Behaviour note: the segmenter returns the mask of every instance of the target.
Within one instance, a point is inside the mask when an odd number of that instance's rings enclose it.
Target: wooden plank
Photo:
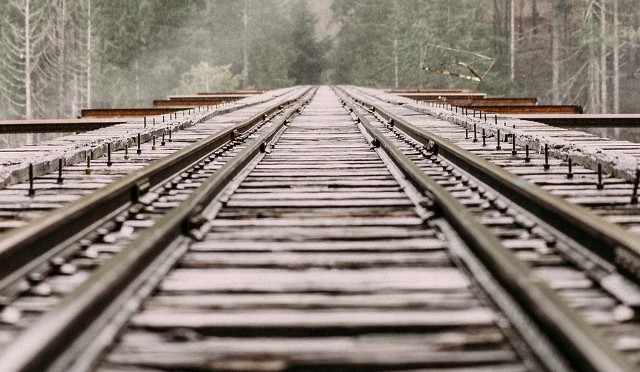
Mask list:
[[[376,253],[312,253],[306,252],[266,253],[244,253],[193,252],[186,254],[180,264],[180,268],[199,268],[203,269],[220,267],[225,268],[276,268],[296,270],[315,268],[343,268],[356,269],[392,267],[419,267],[424,268],[437,266],[446,267],[451,263],[445,251],[431,251],[429,252],[406,252]]]
[[[93,118],[91,119],[50,119],[28,120],[0,120],[0,134],[13,133],[58,133],[82,131],[88,131],[111,126],[118,124],[126,123],[126,120],[116,119],[103,119]]]
[[[495,105],[475,104],[463,105],[460,107],[467,109],[473,109],[477,112],[480,111],[488,113],[513,114],[525,114],[533,113],[558,114],[562,113],[581,114],[583,111],[582,107],[577,105],[514,105],[506,106],[508,105]]]
[[[547,124],[555,127],[564,128],[589,127],[599,127],[603,128],[612,127],[640,127],[640,114],[551,114],[509,114],[508,117]]]
[[[108,361],[114,365],[153,367],[166,369],[195,370],[204,369],[208,370],[277,371],[311,368],[323,370],[362,370],[386,368],[398,369],[484,366],[491,370],[501,371],[500,367],[510,367],[516,365],[517,356],[513,351],[505,350],[498,345],[505,337],[497,333],[468,334],[456,332],[448,332],[441,335],[406,335],[402,337],[386,336],[337,337],[287,338],[269,337],[253,338],[215,337],[197,338],[183,342],[171,342],[156,335],[140,332],[124,336],[122,342],[108,357]],[[506,369],[517,372],[523,368]]]
[[[328,329],[363,330],[372,331],[376,329],[394,330],[409,329],[419,330],[465,327],[492,326],[496,320],[496,315],[485,307],[459,310],[432,310],[396,311],[390,312],[355,310],[343,311],[302,311],[280,310],[217,312],[201,312],[176,309],[170,312],[145,310],[133,316],[130,321],[131,326],[148,329],[157,329],[180,328],[197,329],[207,333],[213,333],[217,331],[246,330],[275,330],[287,333],[296,330],[320,331]]]
[[[244,251],[292,251],[311,252],[348,251],[361,251],[359,252],[372,251],[376,252],[383,251],[410,251],[433,250],[440,250],[445,248],[444,242],[437,239],[414,239],[403,237],[404,238],[384,239],[380,238],[372,241],[262,241],[239,239],[234,239],[230,240],[220,239],[213,241],[196,242],[189,248],[193,251],[219,251],[223,252]]]
[[[367,309],[414,309],[418,308],[445,309],[463,309],[478,306],[479,302],[470,291],[430,291],[428,292],[414,292],[350,294],[302,293],[261,293],[257,294],[215,293],[199,293],[195,294],[175,292],[155,296],[145,303],[145,309],[180,308],[219,310],[258,309],[276,308],[289,309],[354,308]]]
[[[298,292],[313,291],[345,293],[361,292],[376,292],[392,290],[413,291],[442,290],[452,291],[466,289],[470,283],[456,268],[431,268],[427,269],[411,268],[400,269],[394,268],[377,268],[358,270],[331,270],[319,269],[295,271],[272,269],[179,269],[172,271],[161,285],[161,290],[169,292],[184,291],[267,292]]]
[[[152,116],[168,114],[194,108],[178,107],[153,107],[149,108],[130,108],[108,109],[81,109],[81,115],[83,118],[88,117],[129,117]]]

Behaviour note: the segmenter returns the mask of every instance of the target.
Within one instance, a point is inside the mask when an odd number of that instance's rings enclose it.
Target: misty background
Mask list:
[[[471,81],[420,70],[428,43],[468,51],[494,58],[497,62],[476,89],[497,96],[534,96],[549,104],[581,104],[590,113],[639,112],[640,103],[640,0],[366,0],[181,0],[6,0],[0,3],[0,51],[0,119],[75,117],[83,107],[130,107],[151,106],[151,101],[172,94],[277,88],[299,84],[351,84],[387,88],[475,87]]]

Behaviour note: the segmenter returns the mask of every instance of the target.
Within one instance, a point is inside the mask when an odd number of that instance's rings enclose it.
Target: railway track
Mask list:
[[[635,313],[640,297],[632,270],[622,266],[619,257],[635,257],[633,242],[594,250],[561,227],[548,224],[470,167],[460,168],[446,157],[454,150],[379,106],[372,110],[371,96],[347,89],[359,105],[343,91],[322,87],[313,95],[276,110],[266,121],[263,114],[244,126],[259,125],[259,129],[228,129],[208,140],[190,160],[191,170],[144,177],[122,189],[129,203],[97,223],[87,224],[83,237],[22,259],[14,249],[14,268],[4,274],[5,289],[0,334],[7,341],[0,353],[0,366],[7,371],[48,370],[397,370],[477,368],[481,370],[635,370],[639,361],[640,329]],[[13,230],[22,233],[42,234],[33,227]],[[155,163],[173,164],[177,153]]]
[[[636,360],[636,346],[630,346],[629,341],[638,337],[640,329],[636,314],[640,298],[635,260],[639,251],[640,239],[584,209],[569,204],[551,196],[553,189],[548,193],[532,186],[538,179],[542,185],[563,185],[557,174],[546,174],[544,154],[531,154],[530,164],[522,166],[529,169],[529,174],[523,171],[499,174],[495,164],[509,171],[513,170],[517,153],[505,155],[505,150],[487,148],[472,145],[469,152],[456,146],[450,146],[435,133],[447,134],[447,141],[456,136],[438,125],[426,132],[427,125],[412,125],[407,120],[369,102],[360,106],[363,119],[375,122],[377,127],[416,162],[424,172],[433,176],[439,184],[451,192],[510,249],[523,261],[533,268],[535,274],[550,285],[573,307],[582,313],[585,319],[602,330],[620,350],[626,351],[630,358]],[[601,215],[615,209],[615,203],[599,201],[586,205]],[[637,210],[635,204],[629,203],[628,194],[626,203],[621,203],[632,218]],[[589,183],[595,190],[597,181],[581,181],[573,192],[578,193]],[[577,173],[588,179],[594,172],[578,166]],[[619,194],[610,195],[600,192],[600,199],[620,198]],[[433,147],[431,152],[424,150],[425,143]],[[531,184],[523,184],[519,177],[530,180]],[[631,189],[627,183],[626,191],[630,194]],[[611,183],[626,183],[622,179]],[[560,198],[566,194],[559,192]]]
[[[170,143],[172,148],[147,166],[150,157],[136,157],[139,159],[117,160],[111,155],[112,165],[98,165],[102,176],[82,171],[73,185],[74,170],[63,172],[74,191],[79,185],[91,184],[84,189],[98,189],[82,197],[75,195],[67,199],[55,194],[68,190],[51,181],[52,176],[44,177],[44,186],[48,182],[55,184],[53,191],[40,186],[37,191],[56,201],[58,210],[46,214],[47,208],[42,208],[40,218],[35,218],[31,224],[8,231],[0,238],[0,256],[3,263],[0,273],[1,312],[0,320],[3,336],[0,341],[0,347],[10,342],[15,336],[82,283],[94,271],[117,254],[123,245],[132,240],[143,230],[152,226],[159,216],[178,205],[196,188],[201,179],[214,172],[230,159],[276,120],[293,112],[302,91],[298,90],[298,95],[263,107],[251,108],[252,115],[240,114],[241,120],[237,125],[201,125],[198,132],[174,137],[176,141]],[[124,170],[113,171],[120,164],[126,164],[127,176]],[[25,190],[16,185],[20,196],[28,197]],[[34,204],[35,196],[28,201],[31,208]]]
[[[233,125],[270,112],[273,105],[286,104],[296,92],[285,92],[266,102],[259,101],[226,109],[222,115],[209,115],[195,125],[162,129],[163,125],[158,119],[157,130],[152,130],[156,120],[149,119],[148,127],[141,121],[134,125],[128,138],[99,144],[94,150],[88,151],[84,159],[73,163],[62,155],[55,163],[54,172],[34,176],[32,183],[27,179],[0,189],[0,233],[22,226],[48,212],[59,208],[109,184],[126,175],[139,171],[150,163],[168,156],[202,139],[224,130]],[[76,137],[89,137],[80,141],[79,147],[104,137],[115,136],[110,128],[96,133],[89,132]],[[43,152],[43,159],[47,159],[51,146],[29,146],[34,153]],[[28,155],[30,162],[38,164],[38,156]]]

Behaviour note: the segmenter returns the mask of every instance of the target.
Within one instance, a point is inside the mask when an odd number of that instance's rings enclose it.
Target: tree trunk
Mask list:
[[[589,111],[593,113],[597,112],[600,108],[599,79],[599,70],[596,55],[594,42],[590,42],[588,47],[589,61],[588,77],[589,81]]]
[[[65,43],[66,39],[65,39],[67,16],[66,0],[60,0],[59,7],[60,5],[60,13],[59,22],[55,31],[58,33],[58,39],[61,45],[58,56],[57,77],[58,90],[57,94],[58,106],[58,116],[63,117],[68,106],[65,95],[65,60],[66,56]]]
[[[135,59],[134,68],[134,85],[136,104],[139,105],[142,99],[141,95],[140,76],[140,63],[138,58]]]
[[[613,69],[613,109],[615,114],[618,114],[620,111],[620,104],[619,100],[620,86],[620,65],[619,42],[619,25],[618,4],[618,0],[613,0]]]
[[[516,43],[515,20],[515,0],[510,0],[510,77],[511,81],[515,81],[515,56]]]
[[[249,69],[249,45],[248,24],[248,20],[249,0],[244,0],[243,19],[243,71],[242,69],[243,86],[247,87],[248,83]]]
[[[601,0],[601,4],[600,25],[601,39],[600,48],[600,67],[601,99],[601,113],[607,113],[608,109],[607,74],[607,63],[606,56],[607,52],[606,41],[606,15],[605,0]]]
[[[91,39],[92,29],[91,16],[92,18],[91,9],[91,0],[87,0],[87,52],[87,70],[86,93],[86,104],[88,108],[92,108],[92,97],[91,78],[92,73],[91,69],[92,55],[92,48]]]
[[[560,55],[561,46],[560,27],[561,27],[560,10],[558,4],[554,4],[552,11],[551,25],[552,29],[552,47],[551,54],[552,76],[552,96],[553,104],[560,104],[560,70],[561,66]]]
[[[24,18],[25,18],[24,34],[25,42],[25,53],[24,57],[25,61],[25,108],[25,119],[32,119],[32,103],[31,99],[32,94],[31,77],[31,46],[30,13],[30,0],[25,0],[24,4],[25,4]]]
[[[397,90],[399,86],[398,65],[398,50],[397,52],[398,46],[398,41],[397,36],[394,40],[393,55],[394,53],[394,86]]]

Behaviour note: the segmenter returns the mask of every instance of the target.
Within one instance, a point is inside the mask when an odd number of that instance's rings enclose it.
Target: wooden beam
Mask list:
[[[519,105],[471,105],[464,105],[460,107],[488,113],[515,114],[543,113],[554,114],[566,113],[567,114],[582,114],[582,107],[577,105],[531,105],[527,106]]]
[[[60,133],[67,132],[88,131],[127,122],[125,120],[103,119],[43,119],[39,120],[0,120],[0,134],[17,133]]]
[[[188,99],[184,99],[174,100],[153,100],[153,107],[172,107],[185,106],[189,107],[206,106],[212,106],[221,104],[225,102],[233,101],[233,100],[213,98],[209,99]]]
[[[128,108],[106,109],[85,109],[81,110],[81,117],[131,117],[150,116],[168,114],[179,111],[183,111],[194,107],[152,107],[150,108]]]
[[[529,106],[536,105],[538,102],[537,98],[533,97],[518,97],[510,98],[478,97],[479,98],[461,99],[450,99],[446,100],[446,103],[458,106],[471,105],[490,105],[501,106],[508,105],[506,106],[524,105]],[[443,100],[434,100],[431,102],[437,102],[441,103]]]
[[[403,93],[399,94],[400,96],[412,99],[419,100],[437,100],[444,101],[449,100],[482,98],[486,97],[486,93],[467,93],[463,92],[459,93],[449,93],[445,92],[425,93],[421,92],[419,93]]]
[[[557,127],[566,128],[589,127],[597,127],[602,128],[617,127],[640,128],[640,114],[515,114],[506,116],[525,120],[538,122]]]

